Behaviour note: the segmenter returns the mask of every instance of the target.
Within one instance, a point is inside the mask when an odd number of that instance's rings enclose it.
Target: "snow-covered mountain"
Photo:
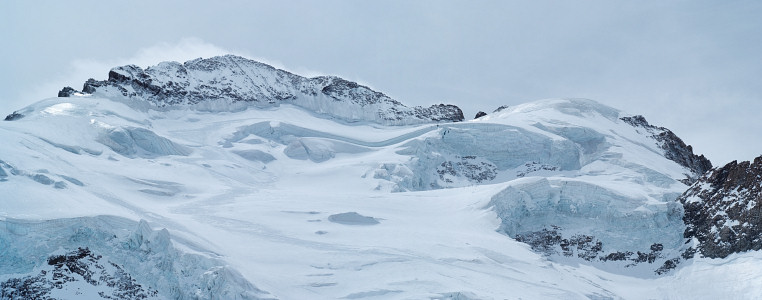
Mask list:
[[[144,70],[136,65],[130,65],[113,68],[105,81],[88,80],[83,87],[82,92],[110,98],[121,98],[140,99],[139,106],[149,105],[154,108],[166,108],[180,106],[213,111],[229,111],[236,108],[255,106],[262,108],[277,106],[284,103],[293,104],[318,113],[352,122],[357,121],[372,121],[384,124],[405,125],[441,121],[457,122],[465,120],[458,106],[440,104],[427,107],[408,107],[382,93],[374,91],[367,87],[333,76],[305,78],[265,64],[234,55],[227,55],[204,59],[200,58],[183,63],[173,62],[164,62]],[[79,92],[69,86],[59,91],[59,96],[68,96]]]
[[[669,130],[649,124],[642,116],[632,115],[587,99],[549,99],[499,109],[464,123],[458,107],[411,108],[360,85],[332,77],[305,78],[233,55],[180,63],[168,62],[143,70],[135,66],[115,67],[106,81],[88,80],[82,92],[67,88],[54,97],[17,110],[0,123],[0,285],[0,298],[241,299],[506,299],[590,299],[752,298],[762,287],[757,270],[762,258],[755,247],[736,247],[720,255],[704,246],[714,228],[703,226],[731,207],[732,195],[759,197],[759,178],[721,183],[743,172],[711,168],[711,164]],[[755,207],[748,206],[738,219],[729,212],[719,233],[753,222]],[[738,182],[757,188],[734,189]]]

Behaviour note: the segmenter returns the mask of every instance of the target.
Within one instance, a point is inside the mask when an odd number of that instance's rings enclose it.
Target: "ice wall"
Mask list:
[[[150,158],[169,155],[177,155],[186,156],[190,154],[191,150],[166,138],[162,137],[147,129],[128,126],[107,129],[99,136],[98,141],[118,153],[127,157],[135,157]]]
[[[534,177],[515,180],[501,192],[493,196],[489,205],[497,214],[501,221],[498,231],[529,244],[536,250],[551,256],[593,263],[607,262],[622,267],[632,267],[642,263],[653,264],[644,274],[663,273],[669,270],[659,268],[668,261],[677,258],[684,249],[682,207],[673,198],[661,203],[635,198],[592,183],[570,179]]]
[[[499,173],[508,173],[529,163],[546,166],[546,168],[562,171],[577,170],[581,167],[580,160],[582,154],[580,149],[572,140],[557,138],[511,125],[470,123],[443,125],[434,133],[409,141],[396,153],[412,157],[410,161],[404,165],[411,171],[413,178],[398,181],[398,190],[421,190],[489,183],[500,177]],[[513,174],[501,177],[512,179],[517,177]]]
[[[260,299],[268,294],[258,289],[221,261],[200,253],[195,254],[179,251],[175,248],[173,239],[166,229],[154,230],[144,221],[136,222],[121,218],[108,216],[57,219],[44,221],[0,220],[0,274],[4,274],[0,281],[35,274],[40,267],[47,264],[50,256],[80,249],[86,249],[123,269],[141,285],[157,291],[164,299]]]

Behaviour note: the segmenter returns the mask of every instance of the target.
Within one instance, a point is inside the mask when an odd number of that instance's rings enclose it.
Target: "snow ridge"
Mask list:
[[[408,107],[384,94],[350,81],[333,76],[323,76],[312,78],[305,78],[265,64],[234,55],[226,55],[204,59],[200,58],[183,63],[173,62],[163,62],[145,70],[135,65],[122,66],[111,69],[108,80],[103,81],[89,80],[83,86],[83,92],[108,97],[123,97],[143,100],[158,108],[189,106],[204,110],[223,111],[250,106],[263,108],[277,106],[283,103],[291,103],[319,113],[351,122],[367,121],[390,125],[402,125],[435,122],[457,122],[465,120],[458,106],[441,104],[428,107]],[[70,96],[78,93],[73,88],[66,87],[59,92],[59,96]]]
[[[643,116],[639,115],[628,117],[623,117],[620,119],[636,128],[645,129],[663,150],[666,158],[676,162],[681,165],[693,171],[685,180],[686,185],[692,183],[700,176],[712,168],[711,162],[702,155],[695,155],[691,146],[686,144],[670,130],[663,127],[659,127],[649,124]]]

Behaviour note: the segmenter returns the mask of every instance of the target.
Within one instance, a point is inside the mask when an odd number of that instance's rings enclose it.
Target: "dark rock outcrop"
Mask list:
[[[664,156],[668,159],[673,161],[691,170],[693,174],[684,180],[684,183],[689,184],[693,183],[695,179],[703,174],[707,171],[712,168],[711,162],[702,155],[695,155],[691,146],[686,144],[670,130],[663,127],[659,127],[649,124],[643,116],[639,115],[628,117],[621,117],[620,119],[630,125],[637,128],[641,128],[651,134],[651,136],[664,151]]]
[[[510,106],[506,105],[503,105],[499,107],[492,112],[494,113],[501,112],[503,110],[508,108]]]
[[[105,260],[102,256],[94,254],[88,248],[80,248],[62,255],[55,255],[48,257],[47,266],[43,267],[37,275],[18,278],[12,278],[0,283],[0,299],[53,299],[50,294],[57,289],[65,289],[69,285],[82,281],[94,287],[90,293],[80,290],[80,297],[97,297],[105,299],[158,299],[158,292],[154,289],[138,284],[121,266]],[[102,290],[95,294],[97,290]]]
[[[488,114],[482,111],[478,111],[474,118],[474,119],[478,119],[479,118],[487,115]]]
[[[655,243],[650,246],[650,251],[629,251],[605,252],[603,243],[594,236],[579,234],[575,234],[569,237],[564,236],[560,227],[552,225],[548,228],[545,228],[540,231],[516,235],[514,240],[528,244],[533,250],[546,256],[562,255],[566,257],[575,257],[587,261],[618,262],[624,262],[626,267],[632,267],[644,263],[651,264],[664,262],[661,266],[653,271],[659,275],[664,274],[677,267],[681,260],[678,258],[666,259],[667,257],[663,254],[664,248],[663,244]],[[692,258],[692,256],[688,258],[684,257],[686,260]]]
[[[550,229],[546,228],[540,231],[521,234],[515,236],[515,241],[526,243],[535,251],[548,256],[556,254],[561,254],[567,257],[577,257],[589,261],[596,259],[602,252],[603,243],[592,236],[580,234],[576,234],[566,239],[562,233],[562,228],[552,225]]]
[[[421,107],[414,107],[415,114],[413,115],[417,118],[422,119],[429,119],[436,122],[460,122],[466,119],[465,118],[460,108],[454,105],[446,104],[439,104],[437,105],[433,105],[427,108]]]
[[[67,86],[68,87],[64,87],[61,91],[58,92],[58,97],[69,97],[76,93],[78,93],[79,92],[71,87]]]
[[[12,121],[20,119],[24,117],[24,115],[19,113],[15,111],[13,113],[6,116],[4,120],[5,121]]]
[[[452,183],[454,178],[463,177],[473,183],[479,183],[491,181],[497,177],[497,168],[494,164],[484,161],[478,160],[476,156],[461,156],[459,161],[450,161],[450,160],[443,162],[438,166],[436,171],[440,179],[441,180],[447,183]]]
[[[384,94],[357,83],[333,76],[324,76],[307,78],[255,61],[232,55],[226,55],[204,59],[200,58],[183,63],[173,62],[164,62],[146,69],[131,65],[113,68],[109,73],[107,80],[101,81],[90,79],[83,86],[83,93],[139,99],[149,102],[158,107],[170,107],[180,105],[193,105],[212,102],[219,100],[229,103],[241,102],[251,106],[264,107],[276,106],[282,103],[294,104],[321,113],[331,115],[352,121],[364,120],[390,124],[408,124],[432,122],[459,122],[464,120],[462,112],[457,106],[440,104],[429,107],[408,107]],[[70,89],[64,88],[61,93],[70,93]]]
[[[747,161],[739,163],[734,161],[722,167],[713,169],[700,178],[682,195],[678,199],[684,206],[685,214],[683,219],[686,225],[686,229],[684,234],[686,238],[694,238],[698,240],[697,250],[704,256],[714,258],[723,258],[733,253],[755,250],[762,250],[762,155],[751,162]]]

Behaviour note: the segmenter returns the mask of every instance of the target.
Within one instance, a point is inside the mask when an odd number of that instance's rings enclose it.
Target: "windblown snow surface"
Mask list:
[[[589,100],[569,99],[544,100],[502,110],[469,122],[395,126],[330,120],[289,104],[268,108],[209,112],[187,109],[149,110],[121,101],[85,96],[47,99],[17,111],[22,116],[0,124],[0,281],[5,298],[24,287],[49,287],[51,297],[70,298],[127,297],[155,299],[709,299],[753,298],[762,292],[762,253],[733,254],[724,259],[693,258],[680,260],[676,267],[657,275],[658,268],[684,251],[682,208],[673,200],[688,187],[681,182],[691,171],[665,158],[661,148],[647,135],[619,119],[624,113]],[[580,242],[569,256],[553,245],[539,251],[515,239],[555,228],[564,239],[590,235],[595,250]],[[628,252],[653,253],[651,262],[601,260],[606,254]],[[41,279],[56,272],[70,275],[46,286]],[[110,281],[125,283],[134,294],[127,295]]]

